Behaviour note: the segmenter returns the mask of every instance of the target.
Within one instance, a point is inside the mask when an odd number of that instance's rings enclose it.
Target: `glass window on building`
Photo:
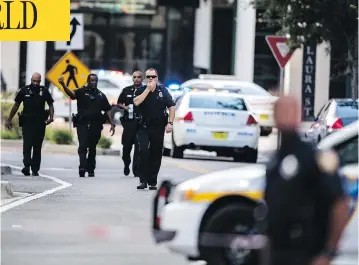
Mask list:
[[[255,52],[254,69],[254,82],[259,85],[263,87],[267,90],[277,90],[279,83],[279,77],[280,69],[265,39],[265,36],[270,35],[275,35],[280,28],[281,27],[276,26],[264,16],[264,9],[257,9],[256,20]]]
[[[136,70],[144,71],[148,68],[152,67],[158,70],[161,82],[166,82],[166,80],[176,80],[180,82],[190,78],[193,71],[194,12],[195,8],[170,8],[162,6],[158,6],[150,15],[146,10],[136,10],[130,14],[109,12],[102,10],[88,8],[83,12],[85,15],[84,42],[85,46],[83,50],[73,52],[91,69],[116,70],[131,74]],[[54,42],[48,42],[47,57],[50,58],[47,63],[47,69],[50,69],[64,53],[63,51],[54,51]],[[76,1],[77,5],[83,4],[83,2]],[[136,14],[137,11],[142,13]]]

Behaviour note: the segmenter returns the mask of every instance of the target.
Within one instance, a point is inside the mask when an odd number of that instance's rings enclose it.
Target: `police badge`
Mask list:
[[[161,97],[162,99],[163,95],[161,91],[159,93],[159,97]]]
[[[40,91],[39,94],[41,97],[43,95],[43,91]]]

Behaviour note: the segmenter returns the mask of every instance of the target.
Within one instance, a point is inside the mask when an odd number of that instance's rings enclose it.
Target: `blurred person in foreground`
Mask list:
[[[134,151],[132,163],[132,171],[135,177],[139,176],[138,170],[139,158],[139,147],[137,139],[138,124],[136,119],[137,111],[134,107],[133,99],[135,94],[136,90],[141,88],[143,79],[142,71],[135,71],[132,76],[133,76],[133,85],[124,88],[119,96],[117,103],[117,106],[124,109],[124,114],[121,118],[121,123],[123,127],[122,140],[121,142],[123,146],[122,158],[124,163],[124,174],[127,176],[130,172],[131,156],[131,152],[134,144]]]
[[[49,91],[46,87],[40,85],[41,81],[41,75],[38,73],[34,73],[31,78],[31,84],[23,87],[18,90],[14,99],[15,103],[12,108],[5,126],[10,130],[12,127],[12,120],[19,108],[21,103],[23,103],[23,111],[19,115],[19,126],[22,127],[23,143],[23,161],[24,167],[21,172],[26,176],[30,176],[30,168],[33,176],[39,176],[39,173],[41,161],[41,151],[47,125],[53,122],[54,112],[53,102],[54,101]],[[49,106],[49,110],[45,110],[45,102]]]
[[[300,123],[300,116],[299,105],[295,98],[286,96],[279,99],[274,106],[274,117],[278,130],[282,133],[281,146],[267,167],[265,194],[264,196],[268,207],[268,231],[271,253],[270,265],[329,265],[335,256],[339,241],[348,219],[349,209],[348,199],[343,190],[341,180],[337,172],[339,165],[339,159],[336,153],[332,151],[321,151],[302,141],[297,133]]]

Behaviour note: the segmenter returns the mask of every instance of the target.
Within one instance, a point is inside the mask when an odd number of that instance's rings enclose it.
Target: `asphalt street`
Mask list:
[[[169,265],[184,265],[189,263],[184,258],[171,253],[162,246],[155,245],[150,232],[150,226],[152,203],[154,192],[149,190],[141,191],[135,190],[139,180],[131,175],[124,177],[121,157],[111,156],[97,156],[96,178],[78,178],[78,157],[74,155],[47,154],[42,157],[41,177],[24,177],[20,172],[22,165],[22,151],[17,152],[1,150],[2,164],[14,165],[14,175],[7,177],[16,191],[29,194],[37,197],[33,201],[31,196],[25,198],[25,203],[12,207],[10,203],[1,208],[10,208],[2,212],[1,233],[1,252],[2,264],[9,265],[36,265],[40,264],[95,265],[101,264],[114,265],[140,265],[144,264]],[[176,182],[180,182],[206,173],[244,165],[243,164],[213,157],[210,155],[196,152],[184,159],[163,158],[159,179],[169,178]],[[261,152],[258,162],[265,162],[273,138],[269,137],[261,140],[263,146],[267,145],[266,152]]]
[[[76,155],[47,153],[43,155],[41,173],[40,177],[25,177],[20,172],[22,165],[22,152],[4,148],[1,151],[1,163],[13,166],[13,175],[3,177],[2,180],[9,180],[16,192],[21,192],[24,197],[17,201],[2,201],[1,210],[1,258],[4,265],[36,265],[40,264],[95,265],[101,264],[112,265],[184,265],[192,264],[183,257],[172,253],[160,245],[155,245],[150,231],[153,196],[155,192],[147,190],[141,191],[135,190],[139,180],[131,175],[123,176],[123,163],[120,156],[97,156],[96,178],[78,178],[78,159]],[[198,151],[187,153],[185,159],[175,159],[164,157],[158,181],[169,179],[177,183],[207,173],[245,165],[241,163],[236,163],[227,158],[216,158],[210,153]],[[275,149],[276,134],[269,137],[261,137],[259,145],[259,163],[267,162],[271,152]],[[337,263],[343,265],[354,265],[356,260],[355,255],[345,258],[345,262]]]

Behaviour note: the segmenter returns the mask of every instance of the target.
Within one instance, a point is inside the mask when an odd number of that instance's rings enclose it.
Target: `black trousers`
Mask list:
[[[150,185],[157,185],[157,178],[160,168],[162,159],[162,155],[164,135],[165,126],[149,126],[146,128],[140,127],[138,131],[138,138],[140,153],[139,171],[140,183],[146,183]]]
[[[34,172],[38,172],[40,168],[41,160],[41,151],[45,133],[46,126],[44,122],[34,122],[32,123],[26,123],[22,125],[23,143],[23,163],[25,167],[29,167]]]
[[[96,165],[96,147],[100,139],[102,130],[103,128],[102,124],[81,124],[76,126],[79,144],[78,151],[80,163],[79,168],[81,170],[85,170],[88,172],[94,172]]]
[[[122,141],[121,140],[123,147],[122,153],[123,151],[122,158],[125,165],[125,166],[129,166],[131,163],[131,153],[133,145],[135,146],[134,148],[134,152],[132,161],[132,171],[135,176],[139,176],[138,167],[139,169],[139,145],[137,139],[138,124],[134,121],[123,121],[122,124],[123,128]]]

